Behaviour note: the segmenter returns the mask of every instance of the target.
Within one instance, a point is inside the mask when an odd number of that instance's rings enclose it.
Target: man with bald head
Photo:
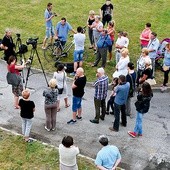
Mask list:
[[[73,96],[72,101],[72,105],[73,117],[69,122],[68,120],[67,124],[74,124],[78,121],[76,120],[82,120],[82,115],[81,117],[82,112],[81,101],[82,103],[82,98],[84,94],[84,88],[86,84],[86,76],[84,75],[84,71],[82,67],[79,67],[76,72],[75,78],[72,85]]]
[[[95,110],[95,118],[92,120],[89,121],[92,123],[97,123],[97,124],[99,123],[99,119],[104,120],[106,111],[106,107],[105,100],[107,96],[108,87],[108,83],[109,81],[108,76],[105,75],[105,70],[101,67],[102,68],[98,68],[97,71],[96,75],[97,79],[93,85],[95,88],[94,100]],[[101,109],[102,115],[100,115],[100,107]]]

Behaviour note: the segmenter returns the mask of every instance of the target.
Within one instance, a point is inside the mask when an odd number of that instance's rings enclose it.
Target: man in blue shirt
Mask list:
[[[65,20],[67,19],[63,17],[62,19],[61,17],[61,21],[57,23],[56,28],[56,33],[55,31],[56,37],[57,40],[59,38],[61,42],[62,45],[64,46],[67,40],[69,30],[70,32],[71,30],[74,34],[76,33],[73,29],[71,25]]]
[[[160,43],[159,42],[158,37],[157,39],[157,34],[154,32],[151,33],[151,38],[148,44],[147,48],[149,51],[149,56],[152,62],[152,75],[154,78],[155,70],[155,60],[158,48]]]
[[[99,141],[103,147],[97,154],[97,156],[95,160],[95,163],[98,169],[101,170],[107,169],[108,170],[115,170],[118,165],[119,164],[121,160],[121,156],[119,150],[116,146],[112,145],[108,145],[108,141],[109,142],[107,137],[103,135],[102,134],[99,138]]]
[[[58,16],[54,13],[52,13],[52,3],[48,3],[47,6],[47,8],[44,13],[45,20],[46,30],[46,35],[44,40],[43,43],[42,49],[45,49],[46,47],[46,45],[47,39],[51,37],[51,44],[53,39],[54,34],[54,30],[52,22],[52,18],[55,16]]]
[[[111,40],[110,35],[107,34],[107,30],[103,30],[100,36],[98,41],[97,42],[97,50],[96,59],[93,65],[92,66],[92,67],[96,67],[100,61],[102,57],[102,63],[101,67],[103,67],[104,68],[106,64],[107,54],[107,50],[108,46],[111,46],[112,44]]]
[[[130,83],[128,82],[126,82],[126,77],[124,75],[120,75],[119,78],[119,85],[116,87],[115,92],[116,94],[114,102],[114,112],[115,118],[114,122],[113,127],[110,127],[108,128],[112,131],[116,131],[117,132],[119,131],[120,115],[120,110],[121,112],[121,119],[122,123],[121,121],[122,126],[126,127],[127,122],[126,113],[126,108],[125,104],[126,104],[129,92],[130,87]]]
[[[92,120],[89,121],[92,123],[97,123],[98,125],[99,121],[99,117],[102,120],[104,120],[106,111],[106,105],[105,100],[107,96],[108,87],[108,83],[109,81],[108,76],[105,75],[105,72],[103,68],[98,68],[97,71],[96,75],[98,79],[97,79],[93,85],[95,88],[94,100],[95,108],[95,118]],[[100,107],[101,109],[102,114],[100,117]]]

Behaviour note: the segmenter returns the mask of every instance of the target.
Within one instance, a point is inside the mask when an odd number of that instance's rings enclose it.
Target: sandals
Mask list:
[[[70,104],[68,104],[64,106],[66,107],[64,108],[68,108],[70,105]]]

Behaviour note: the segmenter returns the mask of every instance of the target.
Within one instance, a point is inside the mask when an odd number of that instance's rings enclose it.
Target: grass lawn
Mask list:
[[[14,136],[13,134],[0,130],[0,169],[3,170],[41,170],[59,170],[59,159],[58,150],[54,148],[49,146],[43,145],[39,142],[26,143],[24,142],[22,137],[20,136]],[[96,168],[93,162],[90,160],[78,156],[78,164],[79,170],[95,170]]]
[[[129,49],[130,53],[130,59],[135,63],[140,53],[139,36],[141,32],[144,28],[145,22],[151,22],[152,26],[152,31],[157,32],[159,40],[169,37],[170,23],[170,1],[164,0],[114,0],[114,19],[116,23],[116,31],[122,30],[128,32],[130,41]],[[0,8],[1,21],[0,28],[0,37],[3,37],[5,27],[11,28],[13,31],[13,37],[15,41],[16,39],[15,33],[21,33],[21,38],[25,44],[26,39],[30,37],[39,37],[39,43],[42,43],[45,34],[44,15],[44,11],[49,0],[13,0],[8,3],[4,0],[0,0],[1,5]],[[60,21],[61,17],[66,17],[69,22],[73,27],[76,31],[77,26],[81,25],[82,26],[86,25],[89,10],[94,10],[98,15],[99,9],[106,0],[92,0],[94,1],[86,0],[87,1],[81,0],[78,1],[74,0],[58,0],[56,1],[52,0],[53,6],[53,10],[59,15],[53,19],[53,23],[55,26],[57,22]],[[90,66],[93,62],[95,57],[92,51],[88,50],[89,42],[87,35],[86,44],[86,50],[88,54],[88,59],[84,62],[84,66],[88,80],[89,81],[95,80],[95,76],[96,68],[93,68]],[[45,60],[43,56],[43,52],[41,49],[41,45],[38,45],[38,51],[45,70],[53,72],[55,70],[54,63],[50,63]],[[107,75],[111,78],[113,73],[115,69],[115,63],[114,61],[107,64],[106,69]],[[72,50],[67,58],[62,59],[62,61],[73,61]],[[156,78],[158,82],[162,82],[162,73],[156,72]],[[36,67],[40,67],[35,56],[33,64]],[[26,57],[29,57],[30,53],[29,51],[26,55]]]

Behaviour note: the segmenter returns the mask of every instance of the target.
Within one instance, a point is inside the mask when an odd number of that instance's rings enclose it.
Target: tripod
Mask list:
[[[26,59],[24,53],[21,53],[20,48],[22,44],[22,41],[20,37],[20,34],[16,34],[17,37],[15,45],[16,55],[19,55],[20,59],[20,62],[21,66],[23,61],[22,60],[24,57],[24,62]],[[23,83],[25,83],[24,74],[23,69],[22,72]]]
[[[45,80],[47,84],[48,87],[48,82],[45,74],[44,69],[41,62],[40,58],[37,51],[37,41],[34,41],[30,43],[27,43],[27,45],[30,44],[32,45],[31,53],[29,58],[27,62],[26,61],[28,68],[27,74],[26,77],[25,89],[27,87],[27,83],[28,83],[29,76],[32,76],[30,74],[31,68],[33,61],[34,56],[36,55],[38,59],[38,61],[41,67]],[[37,73],[32,73],[32,75],[35,74]]]

